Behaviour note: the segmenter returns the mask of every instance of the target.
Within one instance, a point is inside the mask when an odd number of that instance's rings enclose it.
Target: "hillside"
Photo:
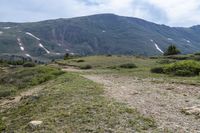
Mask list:
[[[100,15],[95,15],[75,18],[50,20],[40,22],[26,23],[0,23],[0,52],[1,56],[12,55],[16,55],[34,58],[38,58],[42,59],[55,57],[59,57],[66,53],[85,55],[102,54],[110,54],[143,55],[147,56],[156,55],[162,54],[171,43],[176,44],[179,49],[181,49],[182,53],[191,53],[195,52],[200,51],[200,39],[199,35],[200,31],[200,26],[196,26],[188,28],[184,28],[168,27],[169,26],[155,24],[141,19],[136,18],[124,17],[111,14],[98,14]]]
[[[194,55],[159,56],[153,58],[133,56],[98,56],[76,57],[66,60],[57,60],[53,63],[45,65],[37,65],[30,67],[19,65],[11,66],[5,62],[0,62],[0,132],[5,133],[15,132],[24,133],[30,132],[37,133],[67,132],[71,133],[85,133],[108,132],[113,133],[117,132],[126,133],[172,133],[176,132],[187,133],[197,133],[200,129],[200,90],[200,54]],[[153,70],[161,70],[156,68],[164,68],[168,69],[173,67],[173,71],[162,72]],[[191,72],[197,72],[195,75],[191,75]],[[91,65],[90,69],[85,66]]]

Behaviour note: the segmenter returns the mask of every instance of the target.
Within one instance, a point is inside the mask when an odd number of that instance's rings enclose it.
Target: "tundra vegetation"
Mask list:
[[[58,60],[46,65],[26,63],[12,67],[4,62],[1,62],[1,66],[0,71],[1,75],[0,80],[0,132],[84,132],[171,132],[176,131],[168,127],[164,128],[160,128],[159,122],[156,117],[142,113],[140,109],[134,106],[128,106],[126,102],[122,101],[120,101],[121,95],[115,99],[112,95],[113,93],[108,94],[104,86],[85,77],[85,75],[113,75],[113,77],[124,77],[137,79],[136,84],[140,87],[139,83],[144,81],[154,85],[155,84],[176,84],[200,86],[200,69],[199,54],[192,54],[190,55],[173,55],[153,57],[149,58],[140,56],[119,56],[115,55],[103,56],[94,56],[66,58],[63,60]],[[41,125],[35,128],[30,127],[29,122],[34,120],[42,121]],[[129,96],[133,97],[140,94],[139,92],[132,92]],[[121,89],[126,89],[123,85]],[[19,96],[20,100],[16,101]],[[118,82],[126,82],[126,80]],[[91,69],[88,71],[85,69]]]

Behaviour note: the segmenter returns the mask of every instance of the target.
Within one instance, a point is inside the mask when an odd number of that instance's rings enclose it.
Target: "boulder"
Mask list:
[[[30,121],[28,125],[30,126],[28,127],[31,127],[33,129],[40,127],[43,123],[43,121]]]

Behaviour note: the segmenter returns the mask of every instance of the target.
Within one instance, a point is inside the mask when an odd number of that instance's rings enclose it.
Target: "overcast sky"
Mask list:
[[[156,23],[169,25],[172,26],[190,26],[200,24],[200,0],[0,0],[0,21],[5,22],[9,21],[14,22],[27,22],[45,20],[47,19],[66,18],[81,16],[94,14],[107,13],[112,13],[120,15],[127,16],[136,17],[151,21]]]

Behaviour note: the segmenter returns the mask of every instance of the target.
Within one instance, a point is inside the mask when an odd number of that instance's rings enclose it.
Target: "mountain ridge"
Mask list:
[[[200,30],[200,26],[196,25],[188,28],[182,27],[171,27],[166,25],[153,23],[142,19],[120,16],[113,14],[99,14],[95,15],[71,18],[64,18],[48,20],[36,22],[21,23],[3,22],[0,23],[0,55],[5,54],[13,54],[39,58],[49,58],[63,55],[67,52],[73,54],[85,55],[104,54],[114,54],[137,55],[142,55],[149,56],[162,54],[170,44],[174,44],[185,54],[200,51],[200,40],[199,36]]]

